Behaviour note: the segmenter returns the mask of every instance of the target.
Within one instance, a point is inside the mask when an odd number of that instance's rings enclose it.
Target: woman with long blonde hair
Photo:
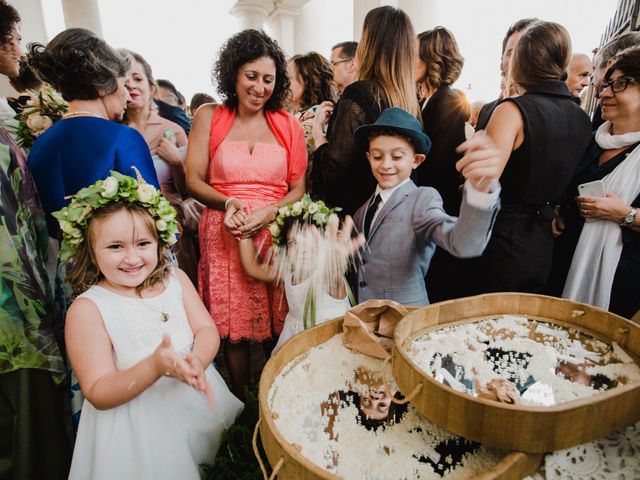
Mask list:
[[[344,213],[352,215],[372,194],[376,184],[364,152],[357,149],[353,140],[353,132],[361,125],[373,123],[385,108],[398,107],[418,116],[419,110],[416,94],[413,66],[416,47],[414,27],[404,11],[388,6],[383,6],[370,11],[365,18],[362,34],[356,55],[358,70],[357,81],[347,87],[335,107],[328,101],[319,106],[313,128],[315,147],[311,176],[314,196],[321,198],[332,207],[341,207]],[[326,137],[322,129],[329,122]]]

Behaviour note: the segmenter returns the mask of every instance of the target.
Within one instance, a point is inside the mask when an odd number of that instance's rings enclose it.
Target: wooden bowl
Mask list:
[[[499,403],[458,392],[439,382],[419,368],[408,353],[408,349],[414,339],[427,331],[502,314],[520,315],[576,329],[594,336],[608,343],[615,341],[637,362],[640,357],[640,326],[621,317],[595,307],[567,300],[539,295],[512,293],[482,295],[438,303],[414,311],[401,320],[395,329],[392,368],[398,387],[406,394],[423,385],[412,401],[416,409],[434,423],[449,431],[491,447],[528,452],[547,452],[567,448],[600,438],[640,420],[640,383],[621,385],[593,396],[548,407],[536,407]]]
[[[259,430],[261,441],[271,466],[276,470],[279,479],[304,480],[335,479],[339,478],[309,460],[282,436],[276,425],[267,400],[269,391],[275,379],[290,361],[314,347],[326,342],[342,331],[342,319],[340,318],[307,330],[287,341],[266,363],[261,376],[259,388],[259,409],[260,417]],[[543,456],[516,452],[508,454],[491,469],[475,478],[485,480],[516,480],[535,472],[541,464]],[[309,385],[302,388],[313,386]]]

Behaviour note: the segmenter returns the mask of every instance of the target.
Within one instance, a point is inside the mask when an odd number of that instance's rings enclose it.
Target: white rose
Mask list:
[[[101,195],[106,198],[112,198],[118,190],[118,181],[115,177],[111,176],[104,180],[102,185],[103,189],[103,192],[101,192]]]
[[[291,215],[294,216],[298,216],[302,213],[303,209],[303,205],[302,202],[298,201],[293,204],[291,208]]]
[[[164,220],[160,219],[156,221],[156,227],[158,230],[159,231],[165,231],[167,228],[167,224]]]
[[[311,214],[318,212],[319,208],[319,206],[315,203],[311,203],[308,208],[308,212]]]
[[[35,134],[44,130],[45,128],[45,117],[37,113],[34,113],[27,118],[26,122],[27,126],[31,132]]]
[[[272,223],[271,225],[270,223],[269,229],[273,237],[279,237],[280,233],[280,228],[276,223]]]
[[[50,117],[43,117],[44,119],[44,124],[42,130],[38,131],[39,132],[34,132],[34,136],[36,136],[36,137],[40,135],[50,127],[52,127],[51,126],[53,122]]]
[[[141,202],[146,203],[150,203],[156,195],[156,190],[154,186],[149,184],[140,184],[137,190],[138,196]]]
[[[326,215],[320,212],[318,212],[313,215],[312,220],[318,225],[323,225],[326,223],[327,217]]]

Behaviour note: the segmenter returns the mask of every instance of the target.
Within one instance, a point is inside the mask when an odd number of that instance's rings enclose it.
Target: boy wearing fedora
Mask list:
[[[354,224],[365,235],[366,241],[357,273],[357,297],[359,302],[371,299],[390,299],[405,305],[425,305],[429,303],[424,279],[436,245],[459,257],[480,256],[489,239],[494,219],[499,208],[499,164],[487,155],[468,156],[457,165],[466,179],[459,218],[445,214],[440,194],[431,187],[417,187],[410,178],[411,172],[424,161],[431,145],[430,140],[415,117],[400,108],[390,108],[383,111],[375,123],[359,127],[354,133],[356,145],[365,150],[374,176],[378,183],[374,194],[354,215]]]

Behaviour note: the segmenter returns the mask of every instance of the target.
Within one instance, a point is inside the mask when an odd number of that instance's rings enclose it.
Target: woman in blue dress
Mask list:
[[[57,249],[60,236],[58,223],[51,214],[67,205],[66,197],[73,195],[79,190],[109,176],[111,169],[130,176],[135,176],[135,166],[147,182],[159,188],[152,157],[144,139],[138,131],[120,123],[130,97],[125,85],[132,65],[132,59],[128,54],[114,49],[87,29],[73,28],[64,31],[51,40],[46,47],[39,44],[30,44],[28,62],[40,78],[53,86],[70,105],[63,119],[57,122],[39,137],[32,146],[27,163],[35,182],[46,217],[50,241],[49,257],[53,257],[50,274],[54,278],[56,301],[63,317],[71,301],[71,291],[65,280],[66,274],[63,263],[57,262]],[[78,423],[82,401],[79,386],[72,375],[71,390],[71,407],[74,423]]]
[[[127,175],[136,175],[132,167],[136,167],[147,182],[159,188],[152,159],[147,145],[142,136],[135,130],[119,123],[122,119],[129,96],[125,85],[132,63],[130,56],[112,48],[88,29],[73,28],[64,31],[51,40],[46,47],[37,43],[30,46],[28,61],[39,77],[53,86],[69,104],[69,109],[65,116],[37,139],[32,148],[28,160],[28,165],[36,183],[47,218],[50,236],[58,238],[58,225],[50,213],[65,207],[66,197],[74,194],[80,189],[108,176],[111,169]]]

